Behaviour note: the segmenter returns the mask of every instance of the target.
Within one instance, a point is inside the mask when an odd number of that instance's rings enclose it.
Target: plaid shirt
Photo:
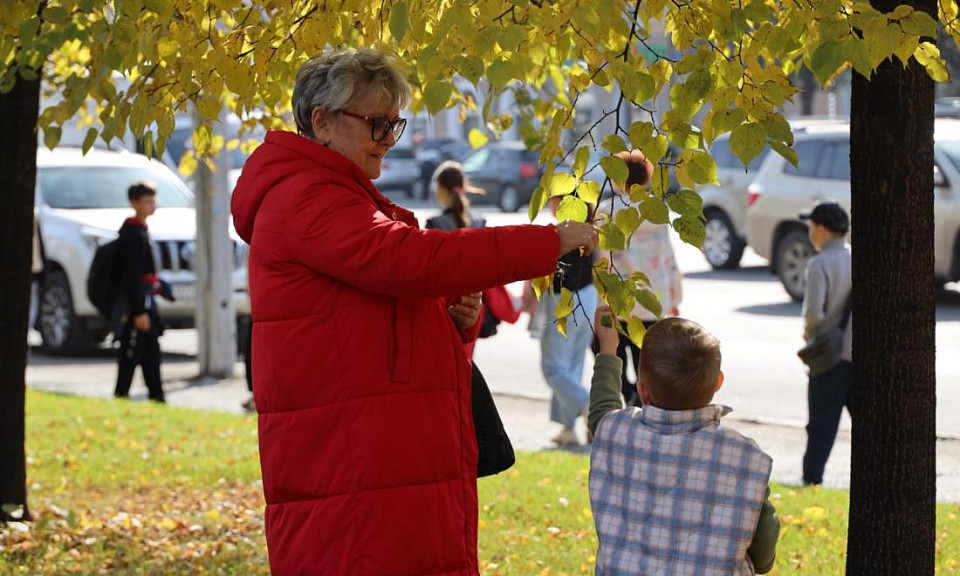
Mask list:
[[[726,406],[712,405],[695,410],[669,411],[650,406],[608,412],[599,425],[592,447],[589,489],[599,542],[596,575],[629,574],[666,576],[693,575],[734,575],[755,574],[746,552],[754,536],[771,473],[772,459],[752,440],[720,424],[721,417],[732,410]]]

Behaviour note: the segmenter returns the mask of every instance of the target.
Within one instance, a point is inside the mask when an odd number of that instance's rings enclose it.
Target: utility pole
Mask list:
[[[212,171],[200,160],[195,176],[197,231],[197,296],[196,325],[198,333],[200,377],[224,378],[231,376],[236,358],[236,326],[233,299],[232,275],[235,255],[233,244],[228,232],[228,220],[230,216],[228,181],[228,173],[231,167],[229,154],[222,151],[215,160],[216,172]],[[225,119],[221,113],[220,121],[213,124],[214,134],[226,138]],[[195,129],[202,121],[195,109],[193,115]]]

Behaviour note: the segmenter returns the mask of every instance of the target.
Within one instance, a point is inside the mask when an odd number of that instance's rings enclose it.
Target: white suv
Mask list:
[[[149,180],[158,187],[158,208],[149,225],[158,275],[172,286],[176,302],[158,301],[165,326],[178,328],[194,326],[195,308],[196,219],[193,194],[171,169],[140,154],[92,149],[84,156],[78,148],[58,148],[52,151],[42,148],[38,150],[36,203],[42,248],[45,260],[45,274],[40,290],[37,324],[45,350],[55,353],[75,352],[102,340],[111,329],[89,301],[86,293],[87,277],[94,252],[99,245],[115,238],[124,220],[133,215],[126,194],[129,185],[138,180]],[[233,300],[238,317],[248,315],[246,247],[230,230],[234,240]]]
[[[804,269],[813,249],[808,237],[807,226],[798,219],[798,213],[820,200],[831,198],[850,210],[850,163],[849,124],[845,122],[809,127],[796,134],[794,148],[799,156],[799,169],[792,166],[778,154],[769,154],[762,164],[755,180],[749,187],[746,229],[748,243],[758,255],[771,261],[771,271],[777,274],[789,295],[796,301],[802,300],[804,289]],[[943,283],[960,279],[960,120],[938,119],[935,125],[935,273],[937,282]]]

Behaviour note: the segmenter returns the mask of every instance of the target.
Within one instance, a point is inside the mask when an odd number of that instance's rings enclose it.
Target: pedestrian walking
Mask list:
[[[683,295],[682,284],[682,275],[677,264],[670,236],[670,226],[643,220],[632,236],[626,249],[614,252],[598,251],[597,258],[608,258],[618,273],[625,277],[639,271],[649,279],[649,288],[657,296],[662,308],[662,317],[678,316]],[[640,350],[627,335],[627,321],[621,320],[622,330],[616,355],[621,359],[621,390],[627,405],[641,406],[641,401],[636,386],[636,380],[630,378],[627,370],[628,356],[634,375],[639,374]],[[654,166],[639,149],[619,152],[615,154],[627,164],[628,176],[625,182],[626,191],[613,183],[614,193],[627,194],[633,185],[644,186],[650,181]],[[639,318],[647,329],[658,320],[658,316],[638,303],[632,313]],[[615,200],[612,198],[601,205],[598,214],[611,214]],[[592,348],[595,355],[599,350],[599,343],[595,337]]]
[[[593,254],[581,254],[578,250],[565,254],[560,258],[550,291],[541,297],[540,306],[543,327],[540,335],[541,353],[541,369],[547,384],[552,389],[550,419],[563,427],[550,441],[562,447],[579,445],[580,441],[576,434],[575,424],[578,417],[585,414],[589,401],[589,391],[582,380],[587,352],[593,339],[592,318],[597,305],[597,291],[593,281]],[[558,329],[556,311],[563,288],[574,293],[574,311],[567,317],[565,335]],[[555,215],[559,202],[559,198],[554,196],[549,203]]]
[[[849,218],[843,207],[835,202],[821,202],[798,216],[809,223],[809,237],[818,254],[809,259],[805,271],[805,290],[802,309],[805,341],[808,349],[826,350],[831,359],[827,366],[811,365],[808,386],[808,405],[807,444],[803,459],[803,484],[822,484],[825,466],[833,446],[844,406],[852,418],[855,412],[852,403],[853,369],[852,354],[852,261],[850,248],[845,239],[849,226]]]
[[[127,399],[136,367],[140,366],[148,391],[148,399],[158,402],[165,402],[161,379],[161,357],[158,339],[161,333],[161,323],[155,296],[163,291],[170,300],[169,287],[165,289],[158,278],[146,220],[157,210],[156,189],[151,183],[139,182],[128,187],[128,199],[136,214],[124,222],[119,232],[118,258],[121,293],[115,304],[114,313],[121,325],[115,397]]]

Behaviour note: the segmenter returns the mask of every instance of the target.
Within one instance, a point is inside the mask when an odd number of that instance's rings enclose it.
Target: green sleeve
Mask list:
[[[772,570],[776,555],[776,547],[780,530],[780,522],[775,509],[769,498],[770,490],[768,486],[766,497],[763,503],[757,528],[752,542],[747,551],[757,574],[766,574]]]
[[[600,354],[596,357],[590,395],[590,402],[588,418],[588,425],[589,437],[592,439],[603,417],[608,413],[623,408],[621,393],[621,378],[622,362],[620,358],[614,355]]]

